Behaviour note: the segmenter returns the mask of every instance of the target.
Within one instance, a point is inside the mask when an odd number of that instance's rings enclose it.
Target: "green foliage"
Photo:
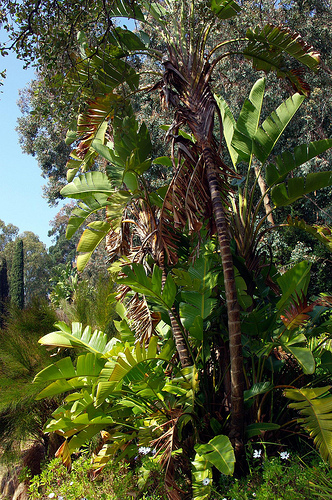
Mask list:
[[[86,279],[79,281],[75,287],[74,293],[71,296],[72,301],[61,301],[60,306],[69,322],[77,322],[81,323],[85,326],[90,325],[94,328],[100,328],[106,333],[112,335],[114,330],[112,321],[115,315],[113,299],[114,284],[112,280],[107,276],[100,274],[98,279],[95,279],[95,286]]]
[[[39,348],[38,343],[40,335],[52,331],[56,316],[54,311],[45,300],[36,298],[23,310],[15,308],[11,308],[6,320],[5,327],[0,333],[1,335],[0,358],[5,361],[9,373],[13,373],[13,377],[20,375],[31,375],[43,365],[48,359],[47,353]]]
[[[58,307],[62,300],[69,301],[73,298],[73,295],[77,287],[78,279],[77,273],[76,269],[72,267],[71,263],[69,262],[64,269],[60,265],[52,269],[52,275],[50,279],[52,290],[50,294],[50,299],[53,304]]]
[[[9,288],[7,272],[7,265],[6,260],[4,257],[0,256],[0,328],[3,326],[4,316],[8,304],[7,304],[9,297]]]
[[[65,404],[53,413],[53,418],[47,425],[47,431],[57,430],[67,439],[61,453],[64,462],[68,465],[70,461],[70,455],[95,434],[107,428],[107,439],[111,444],[106,444],[95,459],[96,466],[105,465],[111,456],[126,443],[122,456],[132,457],[135,453],[135,441],[143,443],[151,440],[151,433],[156,432],[155,440],[159,442],[158,448],[162,451],[158,456],[161,461],[165,455],[170,459],[173,448],[177,444],[168,437],[169,432],[160,433],[159,429],[170,425],[169,419],[175,404],[179,406],[179,414],[176,420],[179,433],[186,422],[185,415],[189,418],[194,396],[192,374],[187,371],[179,374],[179,378],[173,380],[164,377],[163,367],[168,364],[174,352],[173,341],[167,340],[160,350],[157,337],[152,337],[147,348],[138,343],[134,344],[115,339],[107,343],[106,336],[99,332],[92,333],[88,327],[83,331],[81,325],[73,324],[71,332],[64,324],[59,324],[60,330],[45,336],[39,341],[44,345],[85,348],[88,354],[81,354],[74,363],[68,358],[61,359],[38,374],[36,378],[37,382],[45,381],[52,382],[37,397],[42,398],[74,390],[75,392],[67,396]]]
[[[115,500],[121,498],[135,499],[135,492],[137,487],[134,473],[129,469],[128,465],[122,462],[116,465],[108,466],[96,479],[91,478],[91,467],[88,456],[84,455],[73,462],[72,470],[69,474],[59,459],[54,459],[45,467],[40,476],[34,476],[30,484],[29,491],[29,496],[32,500],[49,498],[49,494],[54,493],[55,498],[62,497],[74,500],[84,498],[91,500]]]
[[[8,224],[7,226],[0,218],[0,251],[3,252],[6,246],[9,242],[14,240],[18,234],[19,230],[18,227],[17,227],[12,224]]]
[[[206,444],[200,444],[195,446],[196,455],[193,463],[193,498],[196,500],[202,500],[208,498],[213,484],[212,477],[212,468],[213,466],[224,475],[232,475],[234,471],[235,457],[233,448],[227,436],[221,435],[215,437]]]
[[[11,271],[10,289],[11,303],[15,308],[23,309],[24,305],[24,261],[23,246],[23,242],[20,238],[16,244],[13,259]]]
[[[83,331],[82,324],[76,323],[72,324],[71,328],[67,326],[64,322],[60,322],[55,325],[59,330],[46,335],[39,340],[41,344],[49,346],[58,346],[70,348],[75,347],[82,347],[88,349],[90,352],[98,354],[103,354],[107,352],[111,346],[107,341],[107,337],[103,332],[96,330],[92,333],[91,327],[87,326]]]
[[[274,455],[259,460],[248,457],[251,464],[251,474],[240,480],[224,476],[220,480],[218,484],[207,484],[211,492],[196,498],[223,499],[254,500],[269,500],[276,498],[283,500],[296,500],[299,496],[305,500],[310,500],[314,498],[329,499],[331,490],[330,482],[331,473],[322,462],[317,461],[316,457],[307,456],[303,459],[297,456],[290,455],[286,460]],[[79,500],[83,498],[102,500],[115,500],[121,498],[136,498],[140,474],[137,469],[141,461],[149,472],[153,472],[151,481],[147,482],[142,494],[143,499],[161,500],[166,498],[164,491],[158,485],[160,478],[160,472],[153,466],[149,457],[142,456],[140,460],[135,462],[135,470],[124,463],[110,464],[92,481],[89,473],[91,466],[88,455],[84,454],[73,462],[72,470],[69,474],[57,458],[45,466],[40,476],[34,476],[30,484],[29,493],[32,499],[46,499],[50,493],[54,493],[56,498],[60,496]]]
[[[240,7],[235,1],[231,0],[232,1],[226,0],[212,0],[211,4],[211,8],[213,12],[217,15],[218,18],[223,19],[227,19],[232,17],[236,15],[240,12],[241,8]]]
[[[233,148],[237,150],[241,159],[247,162],[249,161],[248,154],[243,147],[246,142],[250,144],[249,151],[254,153],[258,160],[264,164],[282,133],[304,100],[304,97],[296,94],[289,98],[283,103],[262,123],[261,127],[257,127],[260,116],[264,89],[265,85],[261,85],[259,92],[256,84],[253,88],[250,96],[253,101],[257,94],[259,100],[256,106],[254,116],[244,108],[240,114],[234,134],[232,144]],[[246,100],[245,107],[248,102]],[[250,127],[247,126],[250,122]]]
[[[135,263],[130,266],[123,266],[122,271],[125,276],[118,278],[117,282],[129,286],[135,292],[149,297],[165,311],[171,310],[177,292],[177,288],[171,275],[169,274],[166,279],[164,285],[162,282],[162,270],[156,265],[154,266],[151,278],[146,275],[143,265],[135,264]]]
[[[297,419],[313,438],[315,445],[319,450],[322,457],[332,465],[332,418],[331,413],[332,397],[329,391],[331,386],[307,389],[288,389],[284,392],[287,398],[297,401],[294,403],[290,403],[290,407],[299,411],[304,418]]]
[[[52,411],[57,407],[60,401],[52,400],[44,400],[36,403],[35,397],[40,391],[40,387],[31,383],[35,372],[46,366],[49,362],[49,354],[37,344],[39,336],[52,331],[56,317],[53,310],[46,301],[36,298],[25,309],[9,308],[4,328],[0,330],[0,389],[1,393],[0,410],[0,438],[2,443],[0,460],[11,464],[17,460],[27,440],[36,440],[45,446],[43,428]]]
[[[23,252],[24,270],[23,274],[24,280],[24,301],[27,305],[36,296],[46,298],[49,288],[49,277],[51,264],[51,260],[49,256],[45,245],[39,239],[37,235],[30,231],[27,231],[19,235],[23,245]],[[13,241],[9,241],[6,245],[3,252],[5,257],[6,257],[10,284],[10,288],[11,286],[12,264],[14,257],[16,247],[18,240]]]

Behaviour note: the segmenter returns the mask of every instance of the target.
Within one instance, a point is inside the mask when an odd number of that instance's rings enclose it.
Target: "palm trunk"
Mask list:
[[[177,320],[175,316],[176,312],[173,306],[172,309],[169,313],[170,323],[171,321],[172,332],[176,348],[182,368],[193,365],[189,352],[186,340]],[[164,260],[164,251],[160,251],[159,264],[162,270],[162,286],[163,288],[166,281],[166,274]]]
[[[175,343],[176,348],[180,359],[181,367],[184,368],[193,365],[188,349],[187,344],[183,336],[183,333],[174,315],[175,312],[173,307],[171,312],[169,312],[169,316],[171,323],[173,336]]]
[[[229,239],[228,227],[221,198],[217,177],[215,171],[213,158],[209,145],[205,144],[202,149],[207,169],[207,177],[210,190],[214,216],[217,228],[217,232],[223,268],[228,320],[229,343],[231,374],[231,428],[230,437],[233,441],[235,449],[236,456],[241,456],[243,449],[244,417],[244,405],[243,392],[244,388],[243,367],[243,362],[241,336],[240,311],[237,296],[234,271]]]

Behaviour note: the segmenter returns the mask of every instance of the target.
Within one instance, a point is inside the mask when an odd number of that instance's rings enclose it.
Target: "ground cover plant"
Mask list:
[[[305,500],[310,500],[314,498],[330,498],[331,490],[331,470],[315,453],[309,450],[302,458],[287,451],[276,452],[276,448],[269,447],[272,455],[268,456],[266,446],[262,443],[256,443],[248,453],[248,462],[250,466],[250,474],[244,478],[238,479],[228,476],[221,476],[218,483],[212,489],[209,500],[258,500],[285,499],[296,500],[300,496]],[[91,462],[87,454],[83,453],[78,459],[74,460],[71,472],[67,471],[59,458],[53,460],[46,465],[41,474],[30,479],[29,496],[32,500],[52,498],[57,499],[86,500],[113,500],[125,498],[132,499],[138,498],[154,500],[162,500],[167,498],[163,488],[162,474],[160,468],[151,466],[150,460],[144,465],[154,471],[149,480],[145,483],[143,492],[139,485],[143,481],[136,469],[125,462],[120,462],[114,465],[110,462],[96,479],[91,472]],[[145,460],[146,456],[138,451],[138,460]]]
[[[317,71],[319,64],[319,54],[286,28],[270,26],[248,31],[244,38],[224,40],[211,48],[206,43],[214,25],[239,14],[241,7],[236,1],[219,0],[211,2],[142,2],[129,6],[115,1],[113,15],[133,17],[145,25],[157,25],[163,35],[164,52],[150,46],[146,33],[116,28],[102,48],[90,47],[84,33],[79,33],[81,56],[70,80],[73,91],[79,89],[86,94],[86,104],[66,139],[74,145],[68,165],[68,182],[61,195],[80,200],[69,221],[67,236],[71,237],[93,212],[106,212],[106,217],[89,223],[78,245],[77,268],[83,270],[94,249],[104,238],[112,264],[110,269],[119,288],[113,299],[119,319],[113,323],[117,331],[113,338],[76,322],[57,324],[57,331],[40,338],[41,345],[77,349],[77,357],[63,357],[39,373],[35,381],[48,384],[37,397],[41,398],[67,394],[63,403],[53,414],[45,429],[56,432],[66,438],[58,453],[69,469],[72,454],[89,439],[101,432],[103,446],[94,458],[94,468],[101,469],[111,460],[134,459],[138,447],[153,449],[153,458],[163,470],[164,488],[169,498],[208,498],[223,476],[246,474],[249,466],[246,456],[246,443],[262,438],[296,447],[301,424],[312,438],[323,459],[332,464],[330,315],[331,298],[323,294],[309,298],[310,264],[304,260],[282,274],[275,267],[268,243],[271,232],[282,226],[301,228],[331,249],[330,229],[312,225],[293,217],[276,226],[273,221],[274,212],[312,192],[332,185],[331,171],[306,173],[305,164],[332,147],[332,139],[311,142],[273,156],[276,144],[310,91],[299,69],[291,66],[290,59]],[[242,55],[258,70],[273,71],[292,83],[294,92],[263,120],[265,78],[256,81],[236,120],[224,99],[212,93],[213,72],[228,57]],[[171,125],[164,125],[170,145],[170,156],[150,159],[151,141],[147,127],[137,119],[130,100],[139,90],[139,75],[131,64],[133,56],[156,57],[160,70],[148,89],[160,91],[165,106],[173,112]],[[171,171],[170,182],[157,190],[150,189],[145,176],[152,164],[167,166]],[[105,160],[105,172],[92,170],[98,154]],[[143,462],[138,473],[148,478]]]

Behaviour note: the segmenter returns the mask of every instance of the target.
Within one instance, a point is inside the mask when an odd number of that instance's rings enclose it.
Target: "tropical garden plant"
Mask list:
[[[303,261],[282,275],[277,270],[268,251],[268,238],[275,225],[271,216],[275,209],[293,202],[309,192],[332,185],[331,171],[298,176],[295,170],[332,146],[332,139],[303,145],[270,159],[276,143],[309,91],[300,70],[290,67],[289,57],[317,71],[320,56],[287,28],[269,26],[248,32],[243,39],[222,41],[211,49],[206,43],[214,25],[239,14],[241,7],[232,0],[166,2],[114,3],[113,16],[133,17],[143,25],[157,25],[162,33],[165,53],[150,47],[146,34],[117,28],[109,35],[102,51],[90,48],[84,35],[79,33],[81,55],[71,76],[73,93],[79,89],[87,96],[85,107],[67,136],[68,143],[75,143],[68,165],[68,182],[61,195],[80,200],[68,223],[67,237],[71,237],[92,213],[105,211],[107,218],[89,223],[78,244],[77,269],[82,270],[96,247],[104,238],[112,265],[110,269],[118,282],[116,336],[110,339],[102,332],[77,324],[58,323],[58,330],[39,339],[43,345],[78,349],[77,361],[67,356],[37,374],[36,381],[51,383],[38,395],[42,398],[68,392],[63,405],[55,411],[46,428],[66,438],[58,453],[69,468],[72,453],[94,435],[101,432],[102,447],[93,460],[96,468],[102,468],[112,457],[132,459],[140,446],[153,450],[153,458],[165,468],[165,487],[169,498],[208,498],[217,473],[237,475],[246,470],[244,442],[274,431],[277,440],[295,423],[288,411],[280,412],[282,390],[304,417],[299,419],[314,439],[323,457],[332,462],[330,397],[331,355],[329,344],[331,321],[324,317],[332,301],[324,295],[308,301],[307,294],[311,266]],[[165,127],[171,147],[171,156],[153,159],[153,164],[168,166],[173,171],[170,183],[153,192],[144,177],[151,165],[151,141],[146,125],[137,121],[130,100],[140,89],[139,76],[131,62],[133,56],[154,57],[163,71],[147,90],[159,90],[165,106],[174,111],[172,124]],[[241,55],[265,72],[276,71],[278,76],[289,80],[296,92],[260,124],[265,79],[256,82],[236,122],[225,101],[212,93],[211,80],[215,68],[227,58]],[[289,219],[287,224],[304,227],[330,247],[328,228],[306,226],[304,221]],[[97,155],[105,159],[105,172],[92,170]],[[230,155],[223,155],[224,139]],[[314,376],[317,365],[321,373]]]

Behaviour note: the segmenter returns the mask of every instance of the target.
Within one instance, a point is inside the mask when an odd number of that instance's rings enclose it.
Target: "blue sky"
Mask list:
[[[19,96],[18,91],[25,86],[34,76],[33,69],[23,70],[23,63],[15,58],[15,54],[10,54],[5,57],[0,57],[0,70],[7,68],[7,76],[2,87],[0,97],[0,217],[6,224],[11,223],[19,227],[20,232],[31,231],[38,235],[41,241],[45,243],[47,247],[53,243],[47,235],[49,228],[49,221],[53,219],[60,207],[50,208],[43,196],[42,186],[47,182],[42,177],[36,159],[28,155],[22,153],[18,140],[18,135],[15,129],[17,125],[17,117],[21,115],[17,103]]]
[[[36,159],[23,153],[18,142],[18,135],[15,129],[20,112],[17,103],[19,96],[19,90],[25,87],[34,77],[34,69],[24,70],[22,62],[17,59],[14,52],[5,57],[0,57],[0,71],[6,68],[7,74],[4,84],[0,89],[0,123],[0,217],[6,224],[11,223],[17,226],[21,233],[25,231],[33,231],[48,248],[52,244],[52,240],[47,236],[49,229],[49,223],[55,216],[63,205],[50,208],[43,196],[42,186],[47,182],[42,176]],[[134,29],[134,21],[123,19],[120,25],[124,23],[130,29]],[[6,33],[0,29],[0,42],[6,42]]]

